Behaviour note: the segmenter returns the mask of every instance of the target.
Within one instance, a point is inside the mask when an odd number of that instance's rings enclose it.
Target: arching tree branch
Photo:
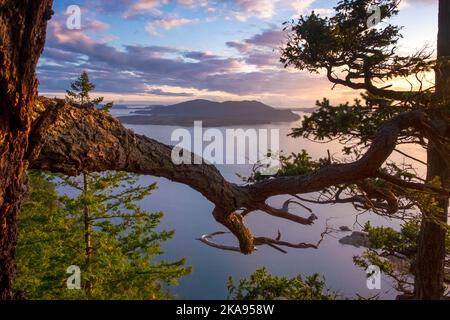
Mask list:
[[[37,108],[34,125],[30,138],[27,156],[31,168],[61,173],[72,176],[85,172],[95,172],[113,170],[130,172],[161,177],[188,185],[199,192],[216,205],[213,212],[214,218],[233,233],[239,241],[241,253],[248,254],[252,252],[257,244],[288,245],[263,238],[254,238],[251,232],[244,224],[244,218],[238,211],[248,212],[256,210],[262,210],[272,215],[302,224],[311,224],[313,219],[302,218],[281,210],[275,209],[265,204],[267,199],[276,195],[309,193],[318,191],[331,186],[358,182],[377,175],[379,169],[395,149],[397,138],[402,131],[411,127],[422,128],[427,119],[423,113],[416,111],[404,113],[383,124],[365,155],[357,161],[344,164],[331,164],[312,173],[299,176],[278,177],[246,186],[240,186],[227,182],[213,165],[175,165],[171,160],[172,148],[147,137],[135,134],[121,125],[120,122],[107,113],[93,108],[81,108],[58,102],[43,100],[46,108]]]

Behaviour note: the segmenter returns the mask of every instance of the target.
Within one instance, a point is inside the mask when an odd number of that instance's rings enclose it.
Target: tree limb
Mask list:
[[[144,136],[135,134],[121,125],[119,121],[107,113],[93,108],[82,108],[59,102],[44,100],[46,107],[37,112],[30,138],[27,158],[32,169],[38,169],[65,174],[71,176],[76,176],[84,172],[123,171],[166,178],[170,180],[188,185],[203,195],[216,206],[213,212],[215,219],[233,233],[239,241],[241,253],[248,254],[255,250],[255,245],[264,239],[254,237],[244,223],[244,218],[238,211],[248,212],[262,209],[270,214],[302,224],[310,224],[312,221],[264,205],[267,199],[276,195],[309,193],[319,191],[330,186],[351,183],[376,176],[378,170],[395,149],[397,139],[402,130],[412,127],[421,127],[423,122],[427,120],[423,113],[416,111],[407,112],[396,117],[382,125],[366,154],[360,159],[354,162],[345,164],[331,164],[312,173],[299,176],[279,177],[246,186],[239,186],[226,181],[215,167],[207,164],[199,165],[175,165],[172,161],[172,147],[166,145]]]

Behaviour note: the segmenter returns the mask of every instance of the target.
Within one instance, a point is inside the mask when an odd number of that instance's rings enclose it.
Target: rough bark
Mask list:
[[[25,192],[24,180],[27,163],[24,158],[28,143],[28,136],[31,126],[31,111],[37,95],[37,82],[35,74],[36,64],[44,46],[46,26],[47,21],[51,15],[52,0],[20,0],[12,1],[0,0],[0,162],[0,299],[12,299],[13,295],[11,290],[15,271],[14,259],[16,242],[17,223],[16,222],[17,214]]]
[[[90,108],[81,108],[62,103],[47,102],[48,106],[37,119],[30,137],[30,147],[27,157],[32,168],[62,173],[74,176],[84,172],[118,170],[161,177],[185,184],[200,192],[210,201],[215,204],[214,215],[215,219],[229,229],[239,239],[241,253],[248,254],[255,250],[255,239],[244,223],[244,216],[238,212],[243,209],[246,213],[259,210],[273,216],[305,225],[313,224],[314,217],[302,217],[270,207],[266,202],[269,197],[285,194],[299,194],[319,191],[329,186],[356,182],[376,175],[378,170],[394,150],[400,131],[413,127],[423,131],[431,141],[436,140],[433,132],[427,129],[428,119],[423,113],[414,111],[402,114],[385,123],[380,129],[366,154],[359,160],[354,163],[329,165],[313,173],[300,176],[284,177],[273,179],[247,186],[240,186],[227,182],[215,167],[210,165],[175,165],[172,160],[172,147],[163,144],[144,136],[137,135],[125,128],[114,118],[105,112]]]
[[[445,244],[446,230],[439,223],[447,224],[449,200],[448,197],[441,197],[439,200],[440,213],[432,217],[430,212],[423,212],[423,219],[419,238],[418,251],[414,267],[415,277],[415,297],[418,299],[441,299],[443,294],[444,281]],[[446,62],[450,56],[450,1],[442,0],[439,3],[439,12],[438,57],[438,66],[436,69],[436,94],[440,109],[432,113],[432,117],[434,125],[442,136],[450,137],[448,115],[449,106],[450,96],[450,66]],[[432,145],[428,148],[428,180],[438,177],[446,188],[450,187],[450,169],[446,158],[439,153],[439,149]]]

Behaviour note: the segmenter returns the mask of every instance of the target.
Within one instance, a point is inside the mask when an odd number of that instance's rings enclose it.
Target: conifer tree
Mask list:
[[[24,292],[28,299],[168,299],[170,295],[164,288],[168,285],[176,285],[178,279],[190,273],[190,268],[185,266],[185,259],[168,262],[156,258],[162,254],[161,244],[173,237],[174,232],[156,230],[163,216],[161,212],[154,213],[146,212],[139,207],[138,202],[151,194],[157,185],[143,186],[137,185],[137,176],[124,173],[108,173],[94,178],[89,178],[86,186],[81,178],[57,177],[34,171],[29,174],[31,191],[21,213],[19,221],[20,231],[18,239],[17,260],[18,275],[15,288]],[[79,266],[81,273],[81,290],[68,290],[67,285],[67,270],[68,266]],[[89,238],[89,256],[86,250],[85,215],[86,206],[90,211],[89,222],[91,228]],[[57,196],[56,185],[68,191],[71,195]]]

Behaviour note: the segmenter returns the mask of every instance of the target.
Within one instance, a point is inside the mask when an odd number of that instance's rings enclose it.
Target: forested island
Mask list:
[[[295,122],[300,120],[300,116],[289,110],[276,109],[257,101],[239,101],[215,102],[207,100],[193,100],[169,106],[154,106],[133,112],[133,115],[119,117],[121,123],[137,125],[161,125],[192,126],[195,121],[202,121],[204,126],[208,127],[219,126],[259,125],[283,122]]]

